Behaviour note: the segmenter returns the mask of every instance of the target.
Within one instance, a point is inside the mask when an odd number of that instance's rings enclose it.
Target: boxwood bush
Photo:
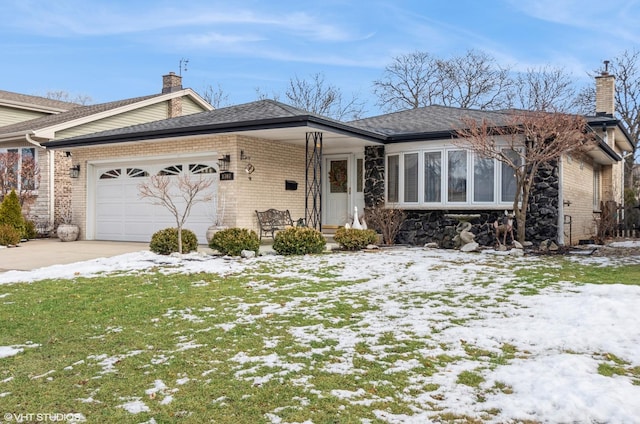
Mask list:
[[[178,228],[166,228],[157,232],[152,235],[150,246],[150,250],[155,253],[166,255],[179,251],[178,246]],[[182,253],[188,253],[192,251],[196,251],[198,244],[196,235],[192,231],[182,228]]]
[[[22,233],[23,238],[30,240],[37,238],[38,235],[34,221],[26,219],[25,219],[24,223],[23,234]]]
[[[321,232],[315,229],[307,227],[291,227],[277,233],[274,240],[273,248],[278,254],[285,255],[300,255],[316,253],[320,253],[324,251],[327,242]]]
[[[341,227],[336,232],[334,236],[335,241],[340,244],[341,248],[348,250],[359,250],[365,248],[367,245],[376,243],[378,239],[377,233],[373,230],[369,229],[354,229],[352,228],[348,229]]]
[[[15,245],[19,243],[21,239],[20,232],[12,226],[8,224],[0,224],[0,246]]]
[[[22,210],[18,196],[13,189],[9,194],[5,195],[4,198],[0,204],[0,224],[5,224],[14,228],[18,233],[21,238],[24,230],[24,219],[22,214]]]
[[[258,236],[255,231],[250,230],[243,228],[229,228],[216,232],[209,243],[210,248],[217,250],[223,254],[233,256],[240,256],[242,251],[245,250],[253,251],[258,254],[260,243]]]

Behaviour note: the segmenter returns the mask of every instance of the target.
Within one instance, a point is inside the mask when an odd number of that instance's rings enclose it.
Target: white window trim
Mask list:
[[[476,160],[479,155],[471,150],[456,146],[446,146],[405,149],[395,148],[385,154],[385,163],[388,171],[389,163],[389,157],[398,156],[398,200],[391,202],[398,206],[408,209],[440,209],[444,208],[451,209],[467,209],[471,208],[494,209],[510,209],[513,205],[513,200],[507,201],[502,201],[502,163],[494,158],[493,181],[493,188],[494,201],[490,202],[473,201],[475,182],[474,168]],[[448,202],[448,184],[449,166],[448,155],[450,151],[466,151],[466,174],[467,182],[465,202]],[[441,198],[440,202],[425,202],[424,177],[425,167],[424,154],[439,151],[441,163]],[[404,172],[405,154],[418,154],[418,202],[405,202],[404,197]],[[385,172],[385,198],[388,203],[389,173]],[[502,148],[511,148],[506,145]]]
[[[18,175],[21,175],[22,161],[22,149],[32,149],[34,153],[34,162],[37,167],[39,163],[39,149],[31,146],[21,146],[19,147],[12,147],[0,148],[0,153],[6,153],[11,150],[18,150],[19,154],[18,171]],[[30,195],[37,195],[39,187],[39,183],[36,181],[34,182],[35,188],[24,192]],[[22,179],[18,178],[16,190],[19,194],[21,191]]]

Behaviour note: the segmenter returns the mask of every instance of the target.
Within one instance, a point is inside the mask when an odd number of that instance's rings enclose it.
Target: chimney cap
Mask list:
[[[604,69],[601,73],[601,75],[609,75],[609,71],[608,73],[610,61],[609,60],[605,60],[603,61],[604,65]]]

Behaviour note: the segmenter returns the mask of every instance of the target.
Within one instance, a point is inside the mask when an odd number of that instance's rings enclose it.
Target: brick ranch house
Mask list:
[[[354,207],[359,211],[380,201],[407,211],[407,217],[397,241],[417,245],[433,241],[450,248],[449,231],[458,223],[452,214],[478,214],[472,222],[478,243],[488,245],[494,242],[491,224],[513,206],[513,175],[498,162],[492,164],[492,175],[480,179],[474,171],[476,157],[472,152],[451,143],[464,117],[493,119],[501,113],[434,106],[383,115],[351,122],[340,122],[270,100],[263,100],[202,113],[44,143],[47,149],[70,152],[82,171],[78,179],[73,180],[73,208],[84,239],[149,241],[153,232],[173,224],[165,211],[138,198],[138,185],[154,174],[211,174],[215,179],[215,189],[225,203],[223,224],[258,230],[255,210],[289,209],[294,220],[304,216],[308,225],[324,230],[337,228],[352,219]],[[620,201],[622,194],[622,154],[633,149],[633,143],[619,121],[614,118],[613,102],[614,78],[610,74],[597,77],[598,116],[586,117],[591,130],[598,136],[598,145],[586,155],[579,157],[564,156],[553,166],[540,172],[533,191],[526,238],[535,243],[549,239],[565,245],[593,236],[598,221],[600,200]],[[207,228],[220,212],[210,203],[199,207],[185,227],[195,231],[202,243]]]
[[[0,91],[0,153],[13,152],[19,154],[18,173],[24,157],[34,158],[38,166],[40,178],[33,190],[35,197],[35,202],[29,210],[28,217],[34,220],[42,230],[51,231],[62,220],[61,213],[71,205],[71,186],[70,169],[72,165],[72,159],[68,151],[44,149],[43,144],[51,140],[62,140],[96,132],[205,111],[212,110],[212,106],[191,89],[183,89],[181,78],[173,73],[163,76],[162,93],[105,103],[85,106],[38,97]]]

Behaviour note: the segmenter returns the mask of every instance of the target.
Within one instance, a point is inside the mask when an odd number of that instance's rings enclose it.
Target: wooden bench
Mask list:
[[[269,209],[265,211],[256,211],[256,213],[260,230],[260,241],[263,235],[270,235],[271,239],[275,237],[275,232],[293,226],[293,222],[289,210],[283,210]]]

